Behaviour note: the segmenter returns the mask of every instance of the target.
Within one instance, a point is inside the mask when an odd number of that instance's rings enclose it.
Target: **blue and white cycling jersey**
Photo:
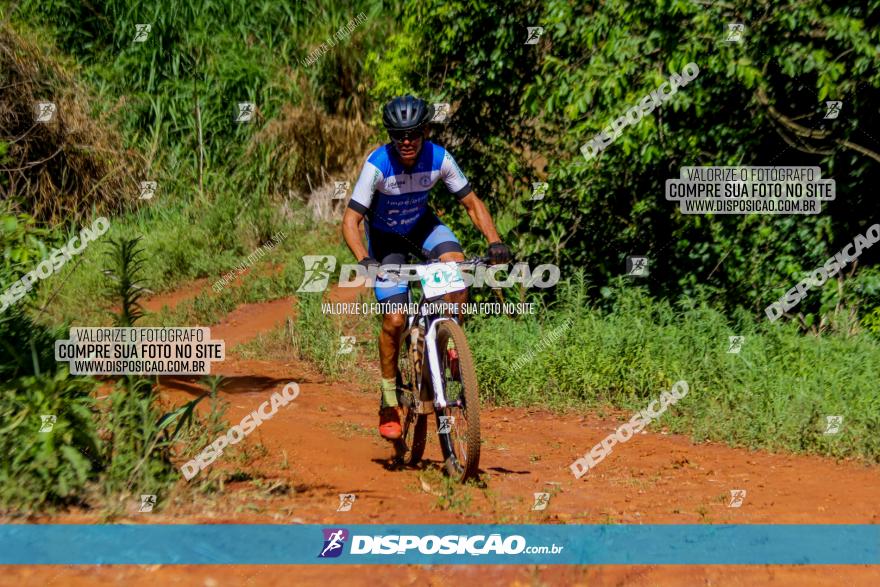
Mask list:
[[[453,158],[444,148],[429,141],[425,141],[414,167],[407,171],[394,153],[392,144],[388,143],[374,150],[368,157],[353,191],[349,207],[369,218],[369,227],[382,231],[404,234],[410,232],[417,222],[428,210],[428,193],[439,180],[443,181],[448,191],[460,200],[470,193],[471,186]]]

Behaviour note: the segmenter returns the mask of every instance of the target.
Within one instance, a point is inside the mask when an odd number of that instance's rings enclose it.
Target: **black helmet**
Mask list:
[[[407,130],[419,127],[430,120],[433,116],[433,106],[422,100],[409,95],[397,97],[386,104],[383,109],[383,123],[387,130]]]

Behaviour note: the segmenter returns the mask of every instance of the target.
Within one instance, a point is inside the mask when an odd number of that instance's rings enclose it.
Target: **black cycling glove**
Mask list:
[[[372,266],[377,266],[381,264],[375,259],[369,256],[367,256],[359,261],[359,265],[360,265],[368,269]]]
[[[500,241],[497,241],[489,244],[488,255],[490,263],[494,265],[501,264],[505,264],[510,262],[512,257],[509,247]]]

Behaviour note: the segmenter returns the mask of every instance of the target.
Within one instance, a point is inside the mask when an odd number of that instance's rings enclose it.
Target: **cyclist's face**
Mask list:
[[[420,151],[423,144],[425,133],[425,129],[415,129],[406,131],[395,131],[389,133],[391,139],[399,156],[405,165],[410,165],[415,161]]]

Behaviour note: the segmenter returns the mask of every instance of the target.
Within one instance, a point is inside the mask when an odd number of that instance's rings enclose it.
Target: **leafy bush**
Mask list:
[[[0,418],[4,423],[0,437],[0,506],[3,510],[20,512],[32,507],[41,509],[58,505],[84,504],[88,493],[87,486],[103,468],[104,464],[93,414],[94,401],[90,395],[95,386],[94,380],[69,376],[66,369],[62,367],[53,374],[27,375],[0,383]],[[56,418],[50,431],[40,432],[44,415]]]
[[[0,317],[0,417],[4,423],[0,440],[0,508],[17,513],[70,505],[94,506],[100,498],[121,497],[143,493],[159,494],[180,477],[172,465],[172,450],[180,435],[194,418],[195,407],[207,394],[163,414],[159,410],[151,380],[127,375],[115,383],[108,397],[99,402],[93,395],[98,383],[91,377],[69,376],[68,367],[54,361],[54,341],[67,338],[67,327],[52,329],[32,322],[22,304],[7,309]],[[118,326],[133,326],[140,316],[139,298],[143,291],[139,283],[140,252],[135,239],[122,239],[113,243],[112,266],[107,272],[113,283],[112,290],[120,309],[114,321]],[[17,256],[30,259],[35,253],[27,248],[35,242],[23,231],[5,231],[15,237]],[[17,273],[4,266],[0,270],[4,289]],[[41,431],[42,415],[55,417],[51,429]],[[119,507],[120,499],[109,500],[113,509]],[[7,229],[13,225],[3,217],[0,222]]]
[[[712,4],[639,0],[596,4],[551,0],[531,0],[512,7],[458,0],[405,1],[396,17],[401,21],[382,52],[374,52],[368,61],[377,101],[405,91],[453,104],[453,114],[437,139],[451,148],[480,195],[489,199],[506,238],[520,255],[534,262],[556,262],[571,271],[580,267],[599,288],[623,273],[625,256],[647,253],[652,262],[650,292],[671,299],[704,291],[721,312],[744,306],[760,321],[764,308],[797,282],[802,272],[817,267],[880,216],[880,203],[869,197],[880,178],[880,156],[875,139],[880,131],[872,106],[880,95],[880,29],[872,25],[875,9],[856,1],[829,3],[811,0],[768,12],[763,5],[743,1]],[[664,196],[664,183],[686,165],[812,165],[837,181],[836,202],[827,202],[820,216],[773,216],[683,215]],[[578,148],[691,60],[699,66],[699,76],[664,105],[630,127],[597,158],[586,163]],[[473,246],[482,241],[460,208],[452,205],[446,220]],[[827,285],[829,299],[868,312],[880,302],[876,297],[841,296],[834,283]],[[805,321],[818,323],[830,307],[815,296],[802,305]],[[825,99],[843,99],[848,115],[824,121]],[[727,23],[744,22],[746,30],[743,43],[726,43]],[[548,194],[542,201],[528,201],[532,181],[548,181]],[[527,26],[545,27],[537,45],[526,45]],[[874,249],[860,259],[863,266],[878,258]]]

